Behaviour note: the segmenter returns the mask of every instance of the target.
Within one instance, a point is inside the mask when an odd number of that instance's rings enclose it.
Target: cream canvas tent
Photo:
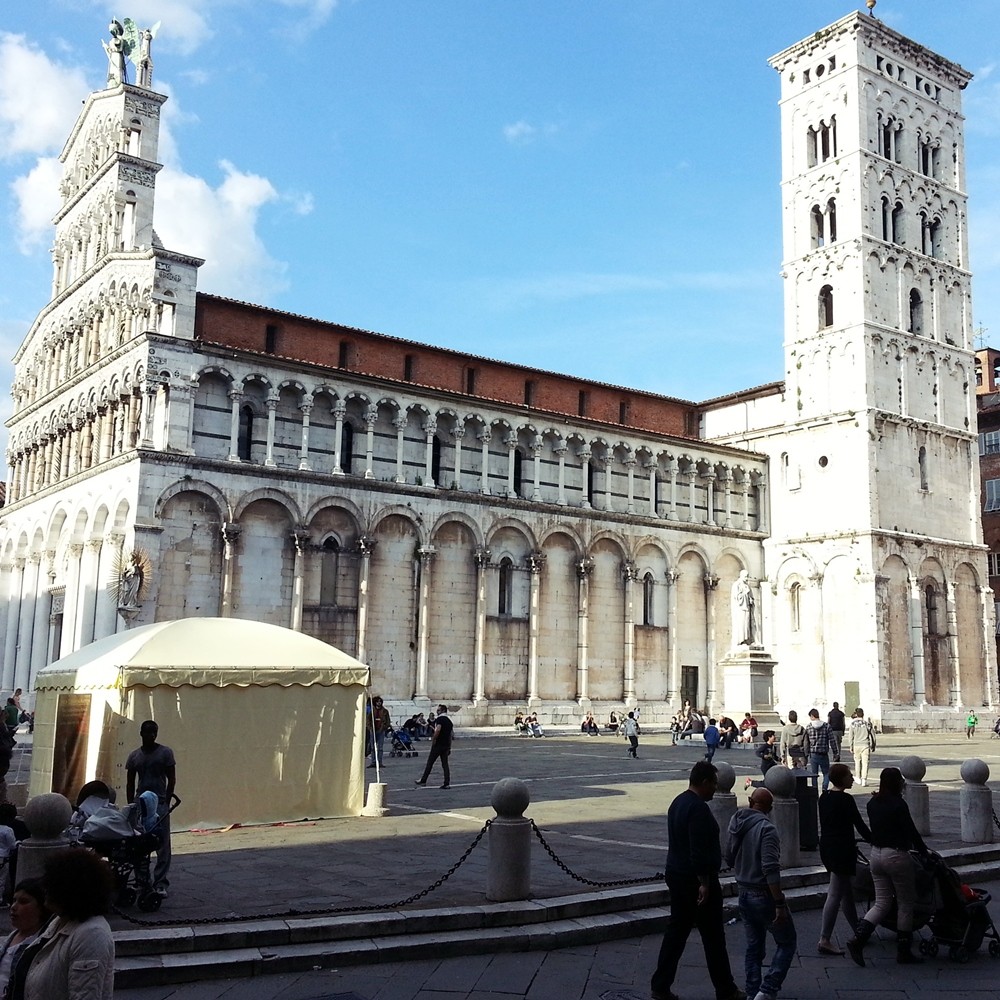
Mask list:
[[[194,618],[148,625],[94,642],[41,670],[36,678],[36,715],[30,793],[61,791],[73,800],[82,784],[97,777],[117,789],[120,804],[125,804],[125,758],[140,742],[138,731],[141,721],[153,718],[160,726],[160,741],[173,748],[177,762],[177,793],[183,803],[172,816],[173,829],[182,829],[360,814],[363,803],[364,755],[364,695],[370,672],[364,664],[320,640],[281,627],[239,619]]]

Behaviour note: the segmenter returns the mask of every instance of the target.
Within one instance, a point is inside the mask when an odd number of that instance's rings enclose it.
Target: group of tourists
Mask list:
[[[672,990],[679,962],[691,931],[697,928],[704,947],[707,968],[717,1000],[775,1000],[787,976],[797,948],[796,928],[781,888],[780,837],[769,817],[773,807],[773,794],[765,787],[752,788],[747,806],[738,810],[728,826],[725,859],[736,878],[739,911],[745,933],[745,989],[736,984],[727,952],[720,873],[724,861],[719,827],[708,805],[717,788],[717,769],[705,759],[692,767],[688,788],[674,799],[667,812],[668,844],[665,878],[670,894],[671,918],[665,932],[651,984],[651,1000],[676,1000]],[[895,901],[898,963],[907,964],[922,961],[912,950],[916,876],[910,852],[929,853],[914,824],[902,792],[906,781],[896,766],[881,770],[879,786],[866,803],[867,823],[849,791],[855,780],[848,765],[837,761],[823,773],[829,784],[819,799],[821,861],[831,875],[817,950],[822,955],[841,956],[846,953],[834,943],[833,934],[838,914],[843,913],[853,933],[845,947],[855,964],[864,967],[864,947],[877,926],[887,919]],[[852,882],[857,866],[856,836],[871,845],[870,867],[875,889],[875,902],[859,921]],[[775,944],[769,968],[763,969],[768,934]],[[810,730],[826,726],[810,713]],[[805,737],[805,747],[822,745],[814,734],[811,745]],[[775,746],[773,731],[766,745]]]

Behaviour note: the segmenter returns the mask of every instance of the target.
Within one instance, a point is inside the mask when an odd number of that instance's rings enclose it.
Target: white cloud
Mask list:
[[[260,211],[266,205],[280,199],[279,193],[267,178],[238,170],[232,163],[222,160],[219,165],[224,177],[215,188],[204,179],[167,167],[158,175],[156,229],[162,241],[168,248],[205,258],[206,262],[200,273],[199,288],[235,298],[263,301],[287,287],[286,265],[270,256],[257,230]]]
[[[84,74],[79,68],[67,66],[54,61],[22,35],[0,33],[0,158],[10,160],[25,156],[49,154],[60,150],[79,111],[81,99],[90,90]]]
[[[296,12],[301,12],[301,16],[286,22],[279,33],[295,40],[303,41],[308,33],[324,24],[328,19],[338,4],[338,0],[276,0],[280,5]]]
[[[11,184],[16,202],[16,222],[18,246],[21,252],[27,255],[50,244],[52,239],[52,219],[59,207],[58,185],[62,174],[62,165],[56,157],[41,157],[28,173],[16,178]]]
[[[502,132],[506,141],[513,145],[527,145],[539,139],[553,136],[560,131],[560,126],[550,123],[535,126],[522,118],[514,123],[503,126]]]

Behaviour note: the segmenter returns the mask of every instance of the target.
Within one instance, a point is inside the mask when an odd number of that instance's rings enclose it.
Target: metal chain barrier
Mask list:
[[[664,880],[665,876],[662,872],[653,875],[638,878],[603,881],[592,880],[582,876],[573,871],[566,863],[561,860],[545,839],[534,820],[530,819],[531,826],[536,837],[544,849],[550,856],[557,866],[573,879],[587,885],[600,888],[611,888],[638,885]]]
[[[432,884],[402,900],[385,904],[332,907],[304,910],[294,908],[281,912],[265,912],[241,915],[184,919],[150,920],[136,917],[124,912],[116,905],[112,905],[113,912],[131,924],[143,927],[211,925],[236,921],[271,920],[289,917],[298,918],[353,913],[369,913],[390,911],[407,906],[421,899],[440,887],[460,868],[479,844],[493,821],[488,819],[482,828],[456,863]]]

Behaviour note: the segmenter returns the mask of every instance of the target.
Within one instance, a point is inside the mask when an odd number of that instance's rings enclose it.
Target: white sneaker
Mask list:
[[[776,1000],[776,997],[763,991],[759,991],[754,998],[754,1000]]]

